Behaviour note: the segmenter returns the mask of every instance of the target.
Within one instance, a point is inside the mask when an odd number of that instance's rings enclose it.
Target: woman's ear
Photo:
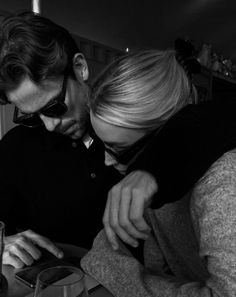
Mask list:
[[[77,79],[82,79],[83,81],[87,81],[89,76],[89,74],[88,65],[86,60],[83,54],[82,53],[78,53],[74,55],[73,60],[73,66],[74,72],[76,76]]]

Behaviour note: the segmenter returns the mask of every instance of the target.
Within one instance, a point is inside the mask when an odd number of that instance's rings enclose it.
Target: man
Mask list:
[[[89,124],[88,104],[89,88],[86,82],[89,75],[88,68],[85,58],[80,52],[75,42],[66,30],[47,19],[32,13],[24,13],[19,15],[8,17],[2,22],[0,30],[0,98],[2,103],[11,103],[15,105],[14,122],[20,125],[8,132],[3,138],[0,144],[1,165],[0,180],[0,194],[1,200],[0,217],[6,224],[6,235],[3,263],[19,267],[32,264],[41,254],[40,248],[44,248],[59,258],[64,254],[53,242],[66,242],[89,248],[93,239],[102,226],[102,215],[104,210],[108,189],[121,178],[119,174],[111,168],[105,167],[103,147],[99,140],[91,137],[88,132]]]

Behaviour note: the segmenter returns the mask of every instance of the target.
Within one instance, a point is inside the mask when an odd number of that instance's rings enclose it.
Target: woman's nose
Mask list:
[[[45,126],[48,131],[54,131],[59,124],[60,124],[61,120],[60,118],[55,118],[47,117],[43,115],[40,115],[40,117],[43,122]]]

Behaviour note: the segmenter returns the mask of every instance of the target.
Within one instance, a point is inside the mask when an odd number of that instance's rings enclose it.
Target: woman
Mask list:
[[[111,249],[107,239],[112,242],[111,234],[109,228],[122,239],[122,234],[113,223],[114,219],[123,227],[122,218],[125,221],[137,204],[134,199],[141,199],[144,211],[146,199],[142,197],[122,198],[133,196],[123,188],[118,195],[114,188],[110,191],[104,216],[109,223],[105,225],[106,237],[102,231],[95,240],[93,248],[82,261],[83,268],[109,289],[116,296],[219,296],[236,296],[236,290],[236,229],[235,224],[236,202],[236,150],[227,153],[220,158],[223,153],[235,146],[235,105],[233,101],[212,102],[195,105],[189,104],[195,102],[195,91],[182,65],[177,61],[174,50],[163,52],[150,50],[120,58],[107,68],[95,85],[93,99],[91,103],[91,122],[96,133],[102,139],[115,166],[129,177],[135,169],[151,176],[159,188],[146,191],[148,199],[157,190],[152,206],[159,208],[154,211],[149,209],[146,214],[146,218],[152,230],[145,243],[144,256],[144,265],[138,262],[120,241],[118,252]],[[176,139],[175,131],[181,132]],[[178,199],[175,203],[167,203]],[[164,203],[168,204],[160,208]],[[127,215],[124,219],[123,213]]]
[[[235,133],[236,123],[234,112],[236,105],[234,100],[207,102],[198,105],[192,104],[197,102],[197,92],[191,81],[191,72],[195,71],[198,65],[195,59],[190,57],[184,58],[174,50],[161,51],[155,50],[147,50],[136,53],[132,53],[119,58],[107,67],[94,84],[91,102],[91,122],[96,133],[106,145],[106,164],[114,166],[126,176],[120,183],[113,187],[109,193],[103,220],[107,236],[114,249],[118,248],[117,236],[135,248],[138,244],[138,239],[146,239],[150,229],[143,216],[145,209],[149,206],[156,208],[166,203],[180,199],[206,171],[209,166],[225,152],[236,145],[236,137]]]

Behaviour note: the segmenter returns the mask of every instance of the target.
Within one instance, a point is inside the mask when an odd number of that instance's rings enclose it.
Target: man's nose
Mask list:
[[[60,118],[55,118],[47,117],[43,115],[40,115],[40,117],[43,122],[45,126],[48,131],[54,131],[59,124],[60,124],[61,120]]]

